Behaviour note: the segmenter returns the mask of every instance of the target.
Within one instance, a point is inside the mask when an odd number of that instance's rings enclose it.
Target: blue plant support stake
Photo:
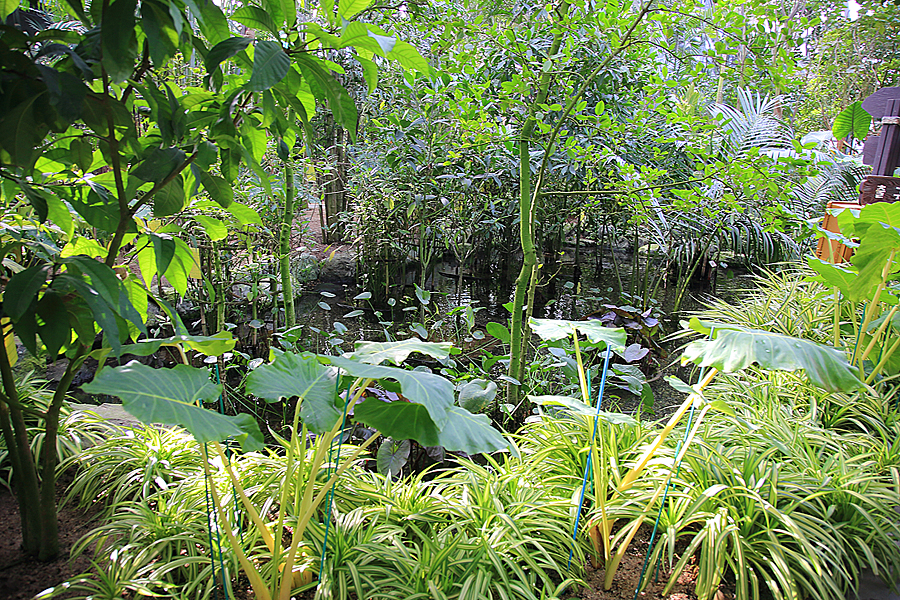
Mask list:
[[[320,568],[318,576],[318,582],[321,583],[324,570],[324,564],[331,519],[334,493],[334,489],[336,485],[336,480],[329,491],[328,504],[326,515],[326,525],[321,554],[320,564]],[[338,467],[340,459],[340,452],[343,441],[343,432],[350,401],[352,384],[348,386],[344,409],[343,409],[340,433],[341,440],[338,445],[336,461],[333,464],[335,473]],[[329,461],[330,463],[334,444],[334,437],[331,441],[329,452]],[[337,379],[335,393],[337,391],[340,378]]]
[[[590,475],[591,467],[591,457],[590,450],[594,445],[598,428],[599,416],[601,409],[602,401],[612,350],[608,345],[607,348],[598,396],[597,407],[587,462],[585,469],[581,491],[576,514],[575,524],[573,530],[572,539],[567,566],[567,570],[570,570],[575,546],[577,539],[577,533],[586,489],[587,481]]]
[[[663,494],[657,516],[642,566],[640,577],[635,593],[634,600],[637,600],[638,596],[643,585],[650,554],[652,551],[662,514],[667,498],[668,492],[673,486],[671,482],[672,477],[671,473],[666,482],[666,488]],[[689,436],[695,411],[695,403],[692,403],[685,430],[684,438],[676,445],[675,452],[676,459]],[[702,367],[697,381],[701,381],[705,378],[706,368]],[[677,478],[680,473],[680,460],[676,466],[674,477]],[[713,339],[714,328],[711,329],[707,339]],[[658,579],[659,559],[655,567],[657,580]]]

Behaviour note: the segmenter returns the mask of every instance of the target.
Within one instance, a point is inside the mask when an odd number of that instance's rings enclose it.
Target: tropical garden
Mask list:
[[[900,578],[900,285],[900,206],[886,201],[832,213],[840,232],[821,227],[828,203],[854,202],[868,172],[862,141],[886,128],[860,102],[896,80],[899,8],[892,3],[653,0],[525,3],[484,0],[382,3],[375,0],[100,0],[0,1],[0,280],[0,475],[17,524],[15,561],[0,567],[0,593],[12,598],[365,599],[735,598],[739,600],[853,597],[868,576],[891,588]],[[4,582],[12,566],[36,573],[71,559],[86,567],[29,591]],[[61,510],[91,519],[84,534],[69,542]],[[846,247],[850,261],[813,251],[819,238]],[[115,404],[128,419],[109,419],[100,408]]]

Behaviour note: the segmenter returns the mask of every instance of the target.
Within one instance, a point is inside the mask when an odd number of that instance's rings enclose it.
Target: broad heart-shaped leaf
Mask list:
[[[564,396],[551,395],[533,396],[530,395],[526,397],[534,403],[543,406],[547,406],[558,407],[578,415],[594,418],[599,414],[596,409],[575,398]],[[636,420],[632,417],[625,414],[600,411],[599,416],[600,420],[615,425],[625,425],[632,426],[637,424]]]
[[[845,109],[836,117],[832,128],[832,132],[835,138],[841,139],[851,135],[858,140],[865,138],[867,136],[872,120],[872,116],[862,108],[862,103],[858,101],[852,104]]]
[[[706,333],[714,326],[714,340],[695,340],[685,348],[682,358],[683,362],[691,361],[701,366],[712,366],[724,372],[734,372],[755,364],[764,369],[794,371],[802,368],[812,383],[828,391],[854,391],[863,385],[842,351],[806,340],[755,329],[743,328],[728,324],[701,321],[692,317],[691,328]]]
[[[554,341],[563,339],[572,335],[575,330],[585,335],[591,343],[596,344],[610,345],[615,349],[624,350],[627,334],[623,328],[611,328],[605,327],[598,321],[594,320],[580,321],[532,318],[529,321],[530,329],[545,341]]]
[[[113,395],[122,399],[124,409],[145,424],[161,423],[181,426],[190,432],[200,443],[221,441],[229,437],[236,437],[247,451],[263,447],[263,438],[256,421],[246,415],[236,417],[226,416],[197,406],[197,402],[214,401],[222,391],[222,386],[210,382],[208,370],[185,365],[178,365],[170,369],[155,369],[133,361],[124,366],[103,369],[91,383],[82,386],[88,393]]]
[[[341,417],[341,411],[335,406],[337,370],[322,365],[313,354],[284,353],[277,356],[271,364],[258,367],[247,376],[246,390],[251,394],[271,402],[295,396],[301,397],[300,418],[311,430],[317,433],[330,430]]]
[[[387,438],[381,444],[378,449],[376,456],[376,464],[378,472],[392,478],[400,474],[401,470],[408,462],[411,445],[408,439],[400,440],[395,440],[391,438]]]
[[[358,421],[376,429],[384,435],[398,439],[412,439],[424,446],[438,446],[438,431],[427,410],[423,405],[401,401],[387,402],[374,397],[370,397],[355,407],[354,416]]]
[[[248,89],[255,91],[262,91],[271,88],[283,79],[286,75],[290,66],[290,59],[279,43],[271,41],[258,41],[255,47],[252,73],[247,85]]]
[[[360,362],[377,365],[387,360],[395,365],[399,365],[406,360],[412,352],[418,352],[441,361],[448,359],[453,345],[449,342],[426,342],[416,338],[409,339],[392,342],[377,342],[363,341],[355,343],[355,351],[346,356],[356,357]]]
[[[473,379],[465,384],[460,390],[458,398],[459,405],[471,412],[480,413],[487,408],[497,395],[497,384],[491,381],[482,379]]]
[[[491,426],[489,418],[485,415],[477,415],[457,406],[450,408],[450,417],[438,434],[439,444],[448,450],[465,452],[467,454],[489,453],[507,449],[509,445],[507,440],[496,430]]]
[[[413,402],[424,406],[438,431],[444,426],[449,418],[449,409],[454,403],[454,386],[450,381],[440,376],[431,373],[416,371],[410,371],[397,367],[370,365],[339,357],[321,357],[328,360],[335,366],[342,368],[351,376],[369,379],[393,379],[400,383],[402,394]],[[426,443],[423,445],[436,445],[436,443]],[[404,436],[391,436],[400,438]]]

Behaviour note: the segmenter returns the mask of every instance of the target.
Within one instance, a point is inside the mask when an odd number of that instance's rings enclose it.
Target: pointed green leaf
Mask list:
[[[215,401],[222,392],[222,386],[211,382],[208,370],[180,364],[170,369],[155,369],[133,361],[124,366],[104,369],[91,382],[82,387],[91,394],[107,394],[121,398],[124,409],[145,424],[161,423],[181,426],[190,432],[200,443],[221,441],[229,437],[239,438],[245,450],[254,450],[263,447],[263,438],[255,420],[244,415],[236,417],[227,416],[199,407],[198,403]]]
[[[233,201],[233,190],[226,180],[220,176],[201,171],[200,180],[204,188],[213,200],[219,204],[222,208],[228,208]]]
[[[179,174],[156,192],[153,197],[153,214],[157,217],[162,217],[176,214],[184,208],[185,202],[184,182],[183,175]]]
[[[14,321],[20,319],[35,300],[38,293],[46,281],[49,267],[46,263],[29,267],[13,275],[5,287],[3,297],[3,312]]]
[[[488,334],[498,339],[502,342],[508,344],[512,336],[506,326],[495,322],[488,322],[485,327]]]
[[[255,47],[252,72],[250,79],[247,84],[247,88],[254,91],[261,91],[269,89],[285,78],[290,66],[290,59],[279,43],[271,41],[258,41]]]
[[[247,37],[232,37],[217,44],[211,48],[203,61],[208,73],[212,73],[224,61],[234,56],[248,47],[253,38]]]
[[[114,83],[121,83],[131,76],[135,67],[135,54],[137,50],[135,39],[135,12],[138,0],[114,0],[107,5],[104,5],[101,33],[102,47],[102,63]]]
[[[258,367],[248,375],[246,387],[247,392],[270,402],[297,396],[301,399],[301,419],[311,430],[317,433],[330,430],[341,417],[341,412],[336,406],[336,396],[335,383],[337,375],[336,371],[319,363],[315,355],[310,354],[282,353],[271,364]]]
[[[360,362],[377,365],[387,360],[395,365],[399,365],[406,360],[412,352],[418,352],[441,361],[448,359],[453,345],[449,342],[428,342],[422,341],[417,338],[409,338],[409,339],[392,342],[375,342],[363,341],[355,343],[355,349],[351,356],[358,358]]]
[[[370,95],[377,88],[378,80],[378,69],[376,65],[373,61],[357,56],[357,60],[362,68],[364,78],[367,84]]]
[[[862,108],[862,103],[858,101],[852,104],[845,109],[836,117],[832,128],[832,132],[835,138],[841,139],[851,135],[858,140],[864,139],[868,134],[872,120],[872,116]]]
[[[803,369],[812,383],[828,391],[854,391],[863,385],[842,351],[806,340],[755,329],[743,328],[728,324],[706,322],[715,327],[713,340],[695,340],[685,348],[682,358],[683,362],[691,361],[700,366],[712,366],[724,372],[734,372],[755,364],[764,369],[792,371]]]
[[[334,117],[335,121],[343,126],[350,134],[351,140],[355,142],[358,117],[357,108],[352,98],[347,91],[334,77],[331,73],[322,67],[321,62],[305,53],[296,57],[297,63],[315,96],[325,100]]]
[[[409,43],[402,40],[397,40],[392,50],[386,54],[386,58],[396,60],[404,69],[415,71],[426,74],[430,71],[430,67],[427,61],[414,46]]]
[[[277,38],[279,37],[279,32],[274,20],[266,11],[259,7],[250,5],[245,5],[237,10],[231,15],[231,19],[252,29],[267,31]]]
[[[217,219],[203,215],[195,215],[194,218],[205,230],[211,241],[215,241],[227,238],[228,230],[224,223]]]
[[[452,383],[443,377],[431,373],[416,371],[409,371],[396,367],[369,365],[338,357],[326,357],[332,364],[343,369],[351,376],[372,379],[393,379],[400,383],[403,395],[411,401],[425,406],[434,425],[439,429],[446,423],[449,417],[449,409],[454,403],[454,387]]]

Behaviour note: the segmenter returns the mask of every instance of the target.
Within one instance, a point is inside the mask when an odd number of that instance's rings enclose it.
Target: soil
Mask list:
[[[59,512],[58,519],[61,551],[58,559],[46,563],[25,556],[21,551],[22,535],[17,503],[9,489],[0,486],[0,600],[29,600],[44,590],[52,587],[74,576],[91,570],[91,556],[84,554],[70,562],[70,551],[74,543],[97,525],[96,510],[81,510],[73,506],[63,507]],[[57,503],[61,501],[62,492],[68,487],[72,477],[63,475],[57,486]]]

